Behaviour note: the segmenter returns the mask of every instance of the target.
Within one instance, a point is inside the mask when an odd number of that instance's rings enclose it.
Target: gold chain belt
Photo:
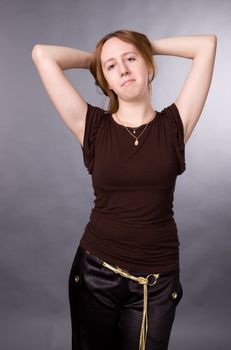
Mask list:
[[[146,342],[148,327],[148,321],[147,308],[148,296],[147,285],[152,286],[156,284],[157,280],[159,277],[159,273],[157,274],[150,274],[146,277],[141,277],[143,276],[137,277],[132,275],[126,271],[117,266],[115,267],[103,261],[103,265],[116,273],[117,273],[124,277],[129,278],[133,280],[138,282],[139,284],[143,284],[144,290],[143,289],[144,294],[143,315],[141,328],[139,346],[139,350],[145,350],[145,346]],[[154,279],[151,283],[149,280],[150,277],[154,277]]]

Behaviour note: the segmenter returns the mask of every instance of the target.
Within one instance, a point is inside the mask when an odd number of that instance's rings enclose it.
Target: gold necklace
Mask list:
[[[147,127],[149,123],[153,120],[156,113],[154,111],[153,117],[146,125],[142,132],[140,133],[138,137],[137,137],[134,135],[133,135],[134,132],[135,135],[136,131],[134,127],[133,132],[133,133],[131,133],[132,132],[128,129],[129,128],[121,124],[120,125],[124,126],[127,131],[128,131],[131,136],[135,138],[134,146],[135,145],[136,147],[139,143],[138,139],[139,139],[142,134],[143,134]],[[115,113],[116,118],[119,120],[119,119]]]

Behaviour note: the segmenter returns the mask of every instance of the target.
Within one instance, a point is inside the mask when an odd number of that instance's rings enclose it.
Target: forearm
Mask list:
[[[165,55],[178,56],[180,57],[194,59],[197,54],[204,50],[205,50],[216,42],[216,36],[213,34],[207,34],[205,35],[201,35],[181,36],[166,38],[151,41],[153,50],[153,55]]]
[[[33,61],[40,60],[53,60],[59,65],[62,70],[77,68],[89,69],[92,55],[91,53],[77,49],[69,47],[50,45],[42,45],[38,44],[33,47],[32,53]]]

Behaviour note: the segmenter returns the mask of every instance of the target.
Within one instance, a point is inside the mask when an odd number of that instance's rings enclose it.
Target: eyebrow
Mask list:
[[[130,52],[126,52],[122,54],[122,57],[128,55],[129,54],[133,54],[137,55],[137,53],[132,51],[128,51]],[[110,58],[103,63],[103,66],[105,66],[107,62],[108,64],[108,62],[113,60],[116,58],[111,57],[113,58]]]

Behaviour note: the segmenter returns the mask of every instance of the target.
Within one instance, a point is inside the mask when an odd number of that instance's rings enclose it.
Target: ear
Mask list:
[[[150,66],[147,67],[148,71],[148,74],[152,75],[153,73],[153,68]]]
[[[148,74],[149,82],[151,82],[152,81],[154,77],[153,78],[154,74],[154,71],[152,67],[150,65],[148,68]]]

